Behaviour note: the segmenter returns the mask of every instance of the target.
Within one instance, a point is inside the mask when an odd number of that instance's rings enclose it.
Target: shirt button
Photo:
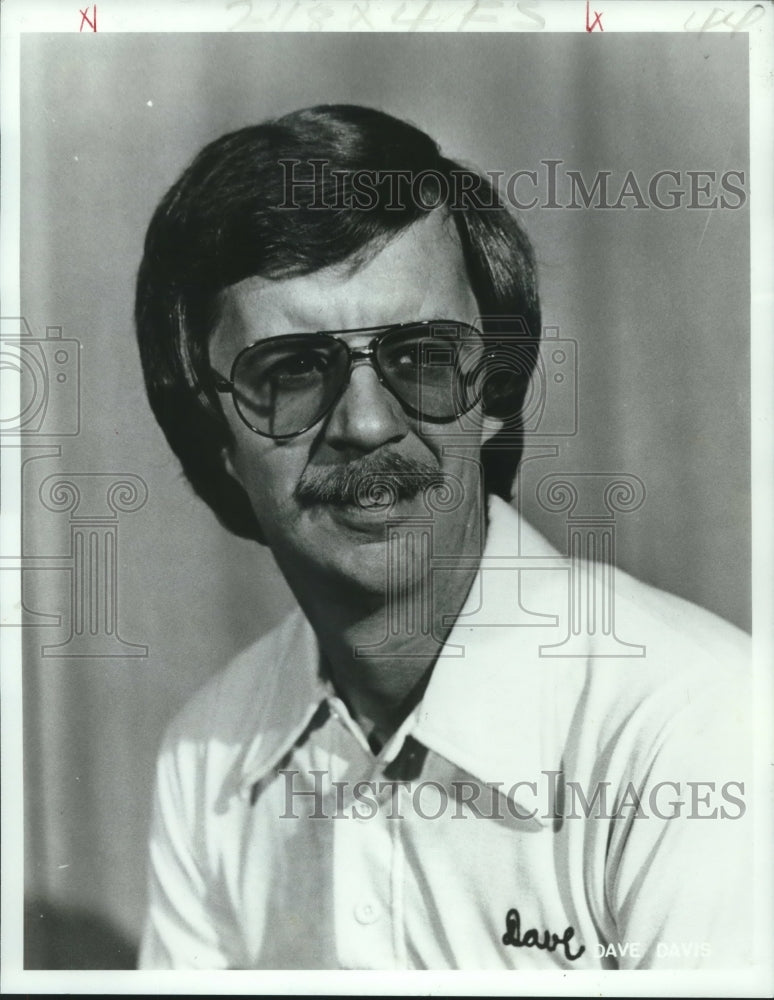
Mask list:
[[[378,920],[380,915],[380,909],[377,903],[371,902],[361,902],[356,905],[354,909],[354,914],[356,919],[360,924],[367,925],[371,924]]]

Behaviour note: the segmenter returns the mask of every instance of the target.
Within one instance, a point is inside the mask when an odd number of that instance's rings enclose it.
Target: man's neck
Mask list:
[[[385,737],[393,732],[421,699],[432,669],[470,590],[476,571],[475,567],[435,575],[422,580],[382,605],[363,614],[346,617],[345,607],[305,609],[319,640],[329,675],[336,689],[366,730],[376,727]],[[431,610],[422,628],[419,623],[422,605]],[[416,624],[409,632],[405,626],[412,620]]]
[[[307,579],[290,581],[298,599],[317,636],[328,675],[337,691],[367,733],[375,729],[384,737],[389,736],[420,701],[437,658],[466,600],[478,568],[478,559],[473,559],[460,566],[426,572],[388,594],[361,591],[347,584],[322,586]],[[480,553],[484,544],[482,538],[476,540],[475,549]]]

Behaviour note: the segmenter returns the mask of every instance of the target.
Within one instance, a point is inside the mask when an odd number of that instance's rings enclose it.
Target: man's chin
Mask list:
[[[318,598],[326,598],[339,603],[353,600],[357,603],[367,595],[369,603],[373,600],[380,604],[385,598],[389,588],[388,557],[388,547],[383,533],[370,534],[352,528],[350,540],[332,539],[329,547],[313,554],[307,554],[306,569],[302,570],[306,585],[311,584]]]
[[[321,505],[309,512],[303,532],[296,539],[297,545],[302,544],[304,534],[311,543],[304,553],[305,575],[312,577],[322,573],[328,580],[329,585],[341,594],[351,589],[375,595],[384,594],[396,584],[395,574],[422,575],[420,567],[406,566],[404,557],[398,556],[400,567],[390,566],[390,557],[399,555],[388,540],[402,537],[401,524],[405,523],[406,531],[413,534],[416,527],[429,523],[428,513],[420,497],[394,504],[365,506],[353,504]],[[428,549],[419,542],[415,547],[417,554]],[[405,545],[399,544],[401,552]]]

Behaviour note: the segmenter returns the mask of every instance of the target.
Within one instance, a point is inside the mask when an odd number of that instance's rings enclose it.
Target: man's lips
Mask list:
[[[389,515],[407,511],[418,503],[424,508],[423,500],[421,496],[394,498],[382,500],[349,502],[341,503],[321,504],[318,508],[330,511],[334,517],[338,513],[351,517],[363,516],[369,520],[378,515],[384,520]]]
[[[400,501],[397,506],[365,509],[357,506],[324,507],[310,513],[309,531],[316,531],[321,542],[328,550],[330,556],[335,559],[337,552],[341,554],[355,550],[365,559],[377,558],[386,573],[392,559],[404,559],[404,550],[406,533],[413,538],[419,525],[428,526],[428,512],[421,498],[417,498],[413,501]]]
[[[366,505],[358,504],[331,504],[320,506],[317,509],[330,523],[376,540],[384,540],[386,524],[392,519],[400,520],[402,515],[408,512],[398,508],[411,501],[399,501],[397,505],[391,503]]]

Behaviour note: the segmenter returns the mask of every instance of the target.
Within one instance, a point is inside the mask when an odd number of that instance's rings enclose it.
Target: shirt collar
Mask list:
[[[439,657],[417,713],[413,736],[427,747],[484,783],[495,784],[524,811],[531,813],[537,802],[551,802],[556,772],[561,771],[563,717],[562,704],[574,699],[561,698],[556,670],[560,662],[540,656],[540,646],[557,642],[557,622],[568,593],[553,569],[538,569],[542,558],[555,566],[559,553],[508,504],[494,495],[489,501],[489,526],[483,558],[467,599]],[[530,556],[533,569],[517,571],[513,558]],[[575,688],[585,672],[576,669],[567,686]],[[540,809],[534,818],[544,826],[552,817],[540,815]],[[524,610],[523,594],[532,612]],[[563,676],[567,671],[567,661],[560,666]]]
[[[556,616],[557,594],[566,594],[566,588],[556,586],[556,574],[540,569],[518,573],[510,560],[522,554],[555,561],[559,553],[508,504],[497,497],[490,497],[488,531],[484,554],[466,602],[438,658],[423,699],[395,736],[402,740],[408,734],[481,782],[497,785],[521,808],[532,812],[536,801],[545,801],[545,789],[554,782],[551,773],[561,770],[561,747],[557,714],[557,686],[555,673],[539,653],[539,644],[556,641]],[[239,788],[246,798],[253,786],[288,753],[310,723],[321,702],[334,696],[330,686],[319,674],[320,652],[313,630],[299,610],[283,626],[270,690],[264,694],[255,724],[255,736],[240,761]],[[530,577],[523,589],[529,596],[529,605],[541,615],[525,613],[521,603],[521,579]],[[387,760],[396,754],[398,740],[392,738]],[[548,818],[534,816],[543,825]],[[528,623],[518,623],[527,614]]]
[[[281,625],[272,647],[278,654],[275,663],[267,666],[271,687],[263,692],[254,717],[251,721],[253,737],[241,758],[238,768],[238,782],[240,794],[247,799],[250,795],[254,784],[263,777],[287,754],[309,725],[322,701],[328,696],[329,690],[320,673],[320,653],[315,634],[302,612],[298,609]]]

